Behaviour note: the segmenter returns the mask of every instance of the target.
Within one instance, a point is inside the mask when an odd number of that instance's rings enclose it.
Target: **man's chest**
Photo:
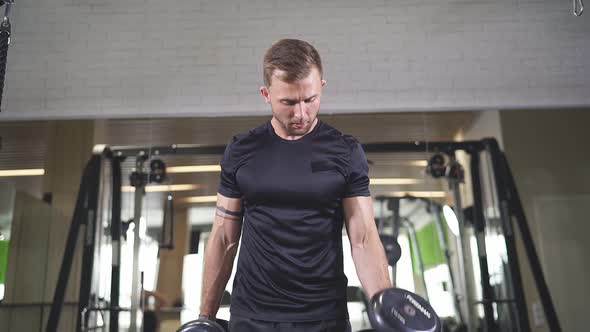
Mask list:
[[[325,155],[319,155],[310,151],[299,151],[295,149],[271,149],[261,151],[239,168],[236,175],[238,185],[247,201],[282,204],[320,205],[332,203],[341,198],[346,188],[346,180],[343,165]]]

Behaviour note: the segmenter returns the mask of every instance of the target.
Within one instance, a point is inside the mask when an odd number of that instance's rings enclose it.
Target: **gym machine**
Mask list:
[[[443,211],[443,207],[438,203],[427,198],[406,195],[402,197],[390,197],[380,196],[376,198],[378,201],[385,202],[388,208],[392,213],[392,227],[396,235],[393,240],[396,244],[398,248],[397,239],[400,228],[405,228],[410,239],[413,253],[412,260],[416,262],[417,268],[420,278],[421,285],[424,290],[424,297],[428,302],[429,296],[424,275],[424,266],[422,258],[422,254],[419,247],[414,223],[412,219],[415,213],[424,208],[427,213],[433,216],[438,240],[445,260],[445,263],[449,270],[449,288],[453,298],[453,309],[457,316],[458,321],[454,323],[455,327],[454,331],[462,331],[459,327],[464,327],[464,319],[460,307],[460,302],[464,297],[457,291],[455,274],[451,266],[451,254],[448,245],[442,217]],[[421,202],[425,204],[418,205],[408,213],[400,216],[400,210],[401,202]],[[441,325],[445,327],[445,321]],[[384,245],[386,252],[388,248]],[[383,225],[380,229],[384,229]],[[396,250],[401,251],[401,248]]]
[[[449,174],[457,174],[455,154],[458,150],[465,151],[471,158],[470,166],[474,199],[471,218],[476,232],[482,286],[490,281],[489,272],[486,276],[487,258],[485,232],[487,219],[482,208],[480,174],[480,157],[485,155],[493,175],[492,185],[497,197],[496,208],[500,211],[498,218],[507,252],[507,263],[504,273],[509,284],[508,290],[509,298],[501,298],[495,295],[492,286],[482,287],[483,299],[467,306],[484,305],[484,320],[475,322],[482,331],[493,331],[497,324],[493,304],[509,306],[515,331],[531,331],[530,327],[515,242],[514,223],[519,228],[528,261],[532,269],[536,287],[539,293],[548,325],[551,331],[561,331],[556,312],[545,280],[519,196],[506,159],[494,139],[484,139],[480,141],[449,142],[374,143],[362,146],[367,153],[423,152],[442,155],[444,170],[450,170]],[[82,225],[86,225],[86,240],[84,250],[89,252],[93,245],[92,229],[95,227],[100,168],[99,157],[94,155],[85,170],[71,227],[47,327],[47,331],[56,331],[68,276],[73,258],[76,237]],[[160,147],[110,147],[108,154],[117,158],[136,157],[140,155],[151,156],[150,152],[157,156],[170,155],[222,155],[225,146],[172,145]],[[82,312],[87,312],[93,308],[89,306],[92,298],[88,292],[92,268],[83,269],[79,307],[78,332],[82,327]],[[454,193],[455,209],[461,227],[465,227],[464,213],[460,206],[460,197]],[[371,299],[373,319],[379,319],[379,308],[392,309],[386,305],[379,306],[377,300]],[[401,297],[387,294],[403,294],[401,290],[387,291],[381,300],[392,305],[389,299],[397,299]],[[431,308],[425,300],[423,306],[420,297],[410,296],[426,310],[422,311],[415,305],[419,312],[430,312]],[[112,297],[108,307],[111,314],[115,311],[130,310],[114,306]],[[83,263],[85,267],[92,261],[90,255],[84,254]],[[458,191],[458,183],[450,189]],[[115,325],[110,317],[111,331]],[[449,163],[444,165],[445,156]],[[404,294],[401,298],[408,299]]]
[[[134,219],[126,223],[121,220],[122,173],[121,164],[126,157],[103,146],[97,146],[83,173],[74,213],[69,231],[61,267],[46,327],[47,332],[58,331],[58,327],[69,277],[75,253],[78,235],[84,232],[84,241],[76,326],[76,331],[85,331],[108,327],[110,332],[120,331],[119,317],[120,311],[129,312],[131,317],[130,331],[141,331],[140,326],[137,326],[137,317],[142,308],[142,278],[139,269],[139,259],[140,241],[139,234],[141,219],[143,198],[146,185],[153,182],[160,183],[166,179],[165,163],[158,159],[151,159],[149,173],[143,167],[148,158],[147,154],[139,153],[136,157],[136,169],[130,174],[130,182],[134,189]],[[107,228],[110,233],[110,246],[112,251],[110,281],[110,296],[107,300],[96,295],[98,279],[95,260],[100,256],[100,245],[107,233],[100,221],[101,206],[100,192],[106,193],[110,188],[110,222]],[[131,307],[127,308],[119,307],[121,279],[121,242],[132,221],[134,223],[134,235]],[[168,194],[165,203],[165,210],[162,226],[162,232],[158,247],[162,249],[173,249],[174,231],[173,195]],[[102,171],[107,168],[110,170],[110,187],[100,183]],[[97,325],[97,315],[101,317],[102,325]],[[105,167],[104,162],[109,162],[110,167]]]
[[[472,306],[481,304],[484,308],[484,317],[481,322],[477,321],[475,315],[463,318],[484,331],[495,331],[494,304],[510,306],[509,312],[516,331],[531,331],[527,311],[513,229],[513,221],[517,225],[523,238],[526,254],[535,279],[535,284],[540,295],[548,325],[551,331],[561,331],[556,312],[545,280],[524,213],[507,161],[496,140],[487,138],[479,141],[449,142],[375,143],[362,145],[366,153],[425,152],[443,156],[440,166],[449,177],[449,183],[454,196],[455,208],[461,229],[465,224],[463,211],[460,207],[459,185],[462,181],[462,170],[456,161],[456,151],[465,151],[471,158],[470,166],[472,181],[472,192],[480,194],[474,194],[473,218],[480,264],[481,282],[489,285],[490,277],[486,272],[487,262],[487,253],[485,243],[485,220],[481,195],[480,172],[479,157],[484,154],[488,159],[493,176],[492,186],[498,197],[495,207],[500,210],[499,218],[507,253],[507,267],[505,271],[510,298],[495,297],[491,285],[482,287],[483,300],[475,303],[467,303],[471,299],[466,299],[467,312],[474,312]],[[225,147],[181,146],[174,145],[150,148],[160,154],[182,154],[186,155],[203,154],[222,154]],[[124,154],[134,154],[147,149],[135,148],[124,148],[119,150]],[[446,166],[444,156],[450,161]]]

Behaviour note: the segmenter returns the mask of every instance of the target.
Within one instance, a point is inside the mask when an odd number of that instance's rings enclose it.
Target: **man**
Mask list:
[[[317,118],[324,82],[320,56],[313,46],[301,40],[285,39],[273,44],[264,57],[264,86],[259,89],[265,101],[271,106],[272,120],[244,134],[235,136],[226,149],[223,159],[215,220],[206,250],[200,313],[202,317],[213,318],[218,310],[221,297],[231,272],[241,233],[242,243],[232,294],[230,331],[248,332],[283,331],[350,331],[346,294],[347,280],[343,272],[342,229],[344,221],[352,248],[352,255],[358,276],[368,298],[391,285],[385,254],[375,226],[371,197],[368,188],[369,181],[367,160],[360,144],[353,137],[345,135]]]

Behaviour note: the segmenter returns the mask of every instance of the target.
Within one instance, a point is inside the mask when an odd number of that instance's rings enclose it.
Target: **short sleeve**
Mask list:
[[[366,196],[370,196],[369,186],[368,165],[366,156],[361,144],[355,140],[351,145],[347,183],[347,189],[345,197]]]
[[[235,141],[235,137],[226,147],[224,153],[221,163],[221,167],[220,182],[218,190],[219,194],[229,198],[242,198],[242,193],[236,181],[237,161],[233,152],[233,144]]]

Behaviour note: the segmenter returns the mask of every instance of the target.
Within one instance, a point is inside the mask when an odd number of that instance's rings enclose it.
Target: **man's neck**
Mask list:
[[[288,135],[288,134],[284,127],[277,119],[273,117],[271,120],[271,124],[276,134],[283,139],[288,140],[297,140],[302,138],[306,135],[313,131],[313,130],[317,124],[318,124],[319,120],[316,116],[316,118],[313,123],[309,130],[309,131],[302,135]]]

